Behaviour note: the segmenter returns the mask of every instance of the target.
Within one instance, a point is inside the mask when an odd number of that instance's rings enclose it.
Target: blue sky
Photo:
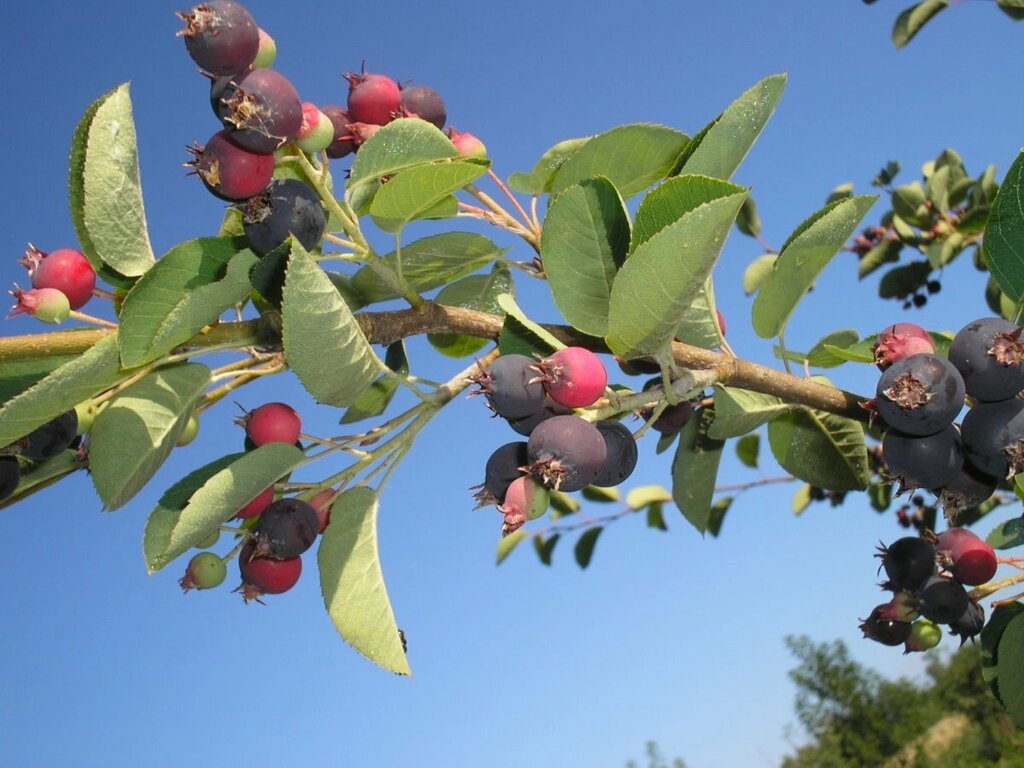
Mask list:
[[[546,569],[525,545],[498,569],[493,566],[499,516],[473,507],[467,487],[481,480],[485,456],[513,436],[475,401],[459,399],[427,429],[383,495],[380,528],[382,558],[392,603],[410,643],[411,681],[384,673],[342,644],[323,611],[311,558],[296,590],[261,605],[245,605],[227,588],[182,596],[175,582],[185,564],[147,578],[139,549],[145,516],[163,489],[187,471],[242,444],[231,405],[210,412],[195,444],[176,452],[149,488],[119,512],[103,514],[86,475],[78,476],[0,513],[0,540],[4,541],[5,608],[0,626],[0,735],[6,764],[21,766],[189,765],[430,766],[621,766],[652,738],[693,768],[775,765],[790,746],[785,727],[793,722],[786,633],[849,641],[856,657],[891,674],[917,674],[922,661],[858,639],[857,622],[879,601],[872,547],[900,535],[891,513],[879,516],[853,496],[842,507],[814,506],[798,519],[790,513],[791,485],[755,489],[736,500],[719,539],[702,539],[670,508],[668,533],[645,530],[642,519],[625,519],[606,529],[589,570],[579,571],[564,540]],[[1021,72],[1020,30],[988,3],[963,3],[938,18],[902,53],[887,38],[899,5],[788,0],[618,3],[311,3],[249,2],[248,6],[279,44],[277,64],[307,100],[344,103],[343,73],[360,67],[432,86],[444,95],[452,124],[485,140],[499,175],[527,169],[550,144],[629,122],[652,121],[694,133],[751,84],[772,72],[788,72],[789,82],[778,111],[734,179],[754,190],[768,241],[779,245],[837,184],[852,180],[860,192],[887,159],[901,160],[906,181],[947,145],[959,150],[971,174],[994,162],[1001,176],[1020,148],[1024,109],[1010,73]],[[78,117],[93,98],[130,79],[147,209],[155,251],[215,230],[224,208],[181,169],[185,145],[216,132],[204,85],[176,36],[178,5],[39,2],[14,4],[5,13],[1,134],[7,172],[0,283],[25,282],[18,258],[29,240],[45,250],[74,244],[66,203],[67,148]],[[796,313],[786,341],[806,349],[828,330],[851,327],[866,335],[902,318],[953,331],[986,311],[980,276],[966,263],[957,263],[929,307],[910,316],[875,297],[877,280],[856,284],[853,258],[840,255]],[[753,335],[739,276],[760,250],[753,241],[733,233],[715,276],[732,346],[741,357],[772,363],[770,346]],[[308,428],[335,434],[337,413],[318,407],[285,376],[241,392],[243,405],[286,399],[299,409]],[[669,483],[667,462],[646,439],[632,484]],[[448,377],[462,366],[411,346],[412,367],[430,378]],[[874,385],[871,370],[846,366],[830,373],[837,385],[866,394]],[[556,320],[550,301],[531,286],[522,301],[541,320]],[[758,476],[729,459],[719,482],[742,483]],[[39,325],[22,318],[5,321],[7,334],[38,332]]]

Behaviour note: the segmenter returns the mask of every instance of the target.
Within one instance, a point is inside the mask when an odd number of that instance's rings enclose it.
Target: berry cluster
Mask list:
[[[72,311],[76,311],[86,304],[91,297],[96,285],[96,273],[84,254],[73,248],[61,248],[48,253],[40,250],[30,243],[19,261],[28,271],[32,287],[29,291],[16,286],[10,293],[17,300],[9,315],[29,314],[46,323],[57,324],[68,318]]]
[[[607,385],[607,372],[596,354],[582,347],[566,347],[538,361],[524,355],[510,354],[498,357],[488,368],[482,369],[474,379],[492,412],[506,420],[512,429],[528,439],[504,444],[489,457],[485,469],[485,478],[476,495],[479,505],[495,504],[503,516],[502,534],[506,535],[547,512],[550,490],[575,491],[590,485],[609,487],[620,484],[633,472],[639,455],[633,434],[621,423],[610,419],[592,423],[573,413],[573,409],[590,407],[602,396]]]
[[[960,511],[978,505],[993,494],[999,478],[1007,478],[1024,469],[1024,402],[1015,396],[1024,388],[1024,343],[1020,341],[1021,328],[999,318],[985,318],[968,323],[951,341],[948,360],[935,354],[930,336],[919,327],[902,322],[881,333],[874,349],[876,361],[883,372],[876,389],[874,407],[888,428],[882,440],[883,457],[890,477],[904,490],[922,488],[936,492],[948,519],[953,520]],[[958,428],[954,423],[968,395],[974,402]]]
[[[888,579],[880,586],[894,595],[888,602],[876,606],[859,626],[866,637],[891,646],[904,645],[905,653],[927,650],[937,645],[942,637],[938,624],[948,625],[952,634],[961,637],[961,643],[979,634],[984,623],[984,610],[964,587],[987,583],[995,574],[998,562],[993,548],[966,528],[953,527],[936,536],[928,532],[925,537],[904,537],[885,547],[880,547],[878,554]]]
[[[245,534],[238,553],[242,583],[237,589],[246,601],[255,600],[266,594],[278,594],[288,591],[297,583],[302,570],[301,555],[309,549],[328,524],[330,506],[337,493],[332,487],[323,490],[308,501],[292,497],[276,498],[276,486],[270,485],[235,513],[234,518],[243,522],[240,529]],[[301,431],[301,418],[287,403],[271,402],[260,406],[244,414],[237,422],[246,430],[245,446],[248,451],[273,442],[298,444]],[[193,557],[179,582],[184,590],[213,588],[220,585],[226,577],[226,562],[231,557],[221,558],[210,552],[201,552]],[[215,536],[207,545],[211,546],[217,541]]]
[[[252,250],[262,257],[282,244],[291,233],[309,251],[319,243],[325,230],[325,214],[317,192],[299,179],[275,179],[276,155],[291,145],[305,153],[324,152],[328,158],[342,158],[356,151],[384,125],[396,119],[416,117],[443,128],[448,118],[441,96],[426,86],[403,87],[385,75],[363,71],[344,75],[349,84],[346,107],[302,101],[288,78],[271,68],[277,50],[271,38],[257,26],[248,9],[233,0],[211,0],[178,14],[186,26],[180,32],[189,54],[210,81],[210,104],[222,127],[203,145],[195,144],[188,148],[193,157],[188,164],[213,195],[235,204],[242,215],[244,233]],[[472,135],[449,128],[447,134],[461,155],[486,157],[486,147]]]

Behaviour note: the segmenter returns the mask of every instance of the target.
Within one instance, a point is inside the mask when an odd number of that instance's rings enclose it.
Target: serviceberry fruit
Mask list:
[[[899,484],[900,491],[917,488],[936,489],[947,484],[961,472],[964,461],[964,452],[959,432],[951,425],[934,434],[922,436],[907,435],[891,428],[883,435],[882,452],[891,479]]]
[[[295,145],[304,152],[313,153],[325,150],[333,143],[335,136],[334,124],[314,103],[304,101],[302,105],[303,117],[302,125],[296,136]]]
[[[509,425],[516,433],[528,437],[538,424],[554,416],[563,415],[569,415],[572,410],[560,405],[545,394],[542,408],[524,417],[506,420]]]
[[[21,475],[19,462],[15,456],[0,456],[0,501],[7,499],[13,494],[19,484]]]
[[[347,110],[339,106],[329,105],[321,108],[322,113],[327,116],[333,126],[334,138],[325,151],[328,157],[332,159],[338,159],[346,156],[354,152],[356,148],[353,138],[349,135],[347,126],[352,123],[352,119]]]
[[[1024,388],[1024,342],[1019,338],[1023,329],[1002,318],[993,317],[976,320],[968,324],[955,335],[949,347],[949,359],[956,367],[963,377],[967,394],[980,401],[997,401],[1012,398]]]
[[[185,426],[180,434],[176,442],[177,446],[182,447],[187,445],[194,441],[199,431],[199,422],[195,414],[191,414]]]
[[[484,483],[475,487],[479,489],[475,495],[479,507],[491,504],[500,504],[504,502],[507,489],[514,480],[524,476],[523,468],[528,462],[526,441],[517,441],[505,444],[494,451],[486,462]]]
[[[419,85],[410,87],[401,88],[400,93],[402,111],[404,115],[418,117],[433,124],[439,129],[443,129],[447,119],[447,115],[444,101],[438,93],[427,86]]]
[[[254,539],[256,543],[256,555],[260,557],[272,557],[278,559],[289,559],[299,556],[311,547],[319,532],[319,518],[314,508],[307,502],[294,498],[284,498],[271,503],[262,513],[253,529]]]
[[[540,423],[530,435],[527,448],[529,461],[527,471],[538,478],[546,485],[554,489],[568,492],[582,489],[594,481],[603,467],[607,456],[606,442],[600,431],[592,424],[575,415],[554,416]]]
[[[940,559],[956,580],[965,585],[974,586],[984,584],[992,579],[998,567],[997,556],[992,546],[968,529],[955,527],[938,535],[936,546]]]
[[[954,366],[945,359],[933,354],[922,353],[898,360],[882,373],[876,389],[875,405],[880,415],[890,427],[910,435],[922,436],[936,433],[951,424],[964,405],[965,393],[963,380]]]
[[[471,133],[459,131],[453,128],[449,128],[446,133],[460,155],[464,157],[483,158],[487,158],[487,149],[483,142]]]
[[[257,447],[272,442],[282,442],[292,444],[298,441],[301,430],[301,419],[295,410],[286,404],[278,402],[272,402],[260,406],[247,413],[239,420],[245,428],[246,434]]]
[[[64,413],[32,431],[20,441],[22,445],[21,455],[30,459],[41,461],[55,457],[67,449],[76,436],[78,424],[77,413],[73,409]]]
[[[895,646],[905,643],[911,632],[911,623],[887,617],[888,604],[883,604],[875,607],[866,619],[861,620],[859,627],[862,631],[865,638],[871,639],[888,646]]]
[[[237,519],[246,519],[258,516],[274,501],[275,489],[272,484],[262,491],[238,511],[234,516]]]
[[[322,534],[329,523],[332,506],[338,494],[334,488],[328,488],[311,497],[309,503],[316,513],[318,518],[318,532]]]
[[[259,31],[252,16],[244,6],[230,0],[208,0],[193,7],[190,11],[177,13],[186,26],[177,33],[184,38],[188,53],[200,68],[216,75],[231,75],[241,73],[250,67],[257,55],[260,46]]]
[[[966,590],[958,581],[938,575],[933,575],[921,588],[918,595],[920,612],[926,619],[941,624],[950,624],[961,618],[968,607],[969,600]]]
[[[663,435],[671,435],[679,432],[689,421],[693,414],[693,404],[687,400],[675,404],[667,405],[651,425],[654,429]],[[651,379],[644,385],[644,391],[660,390],[663,394],[662,381],[660,377]],[[640,412],[641,418],[649,419],[653,411],[649,409],[645,409]]]
[[[21,314],[28,314],[43,322],[51,324],[58,324],[70,316],[71,308],[67,296],[55,288],[46,288],[23,290],[17,286],[9,293],[17,300],[7,317],[11,317]]]
[[[29,244],[24,256],[19,262],[29,270],[33,288],[37,289],[50,288],[59,290],[67,297],[70,309],[77,310],[89,301],[96,283],[96,273],[87,259],[80,251],[70,248],[60,248],[48,253],[42,252],[33,245]]]
[[[264,68],[272,66],[276,58],[276,41],[263,28],[258,28],[259,44],[257,53],[251,65],[252,68]]]
[[[179,581],[180,586],[186,592],[192,589],[210,589],[218,586],[225,580],[227,571],[226,564],[223,559],[211,552],[200,552],[191,559],[183,576]]]
[[[594,424],[606,442],[606,459],[597,476],[591,482],[592,486],[611,487],[621,484],[633,473],[638,460],[638,449],[636,441],[628,427],[618,421],[610,420],[602,420]]]
[[[242,583],[235,591],[241,591],[244,601],[257,600],[264,594],[279,594],[289,591],[297,582],[302,572],[302,562],[300,557],[280,560],[256,555],[256,543],[251,541],[244,546],[239,554],[239,566]]]
[[[490,408],[498,415],[508,419],[521,419],[532,415],[543,408],[545,396],[545,391],[541,382],[535,379],[536,370],[533,366],[533,360],[523,354],[501,355],[472,379],[480,388],[474,394],[484,394]]]
[[[937,491],[938,497],[946,518],[950,523],[954,523],[959,513],[977,506],[990,498],[997,488],[998,479],[979,470],[968,460],[964,461],[961,471]]]
[[[398,84],[390,78],[380,74],[368,73],[363,70],[360,74],[348,73],[343,76],[349,81],[348,103],[348,111],[353,123],[366,123],[381,126],[390,122],[401,109],[402,99]]]
[[[271,182],[265,190],[241,205],[243,231],[251,249],[259,256],[265,256],[286,241],[292,234],[306,250],[311,250],[318,245],[324,233],[326,218],[319,196],[309,185],[294,179],[279,179]]]
[[[559,350],[540,361],[534,367],[539,374],[534,380],[542,383],[545,391],[555,402],[569,408],[581,408],[590,406],[600,398],[607,385],[607,373],[601,360],[596,354],[583,347],[571,346]]]
[[[231,93],[220,98],[219,115],[230,139],[235,144],[252,152],[270,154],[295,137],[302,125],[302,107],[297,91],[288,79],[275,70],[263,68],[251,70],[233,81],[234,87]]]
[[[885,370],[899,360],[917,354],[935,352],[934,342],[929,334],[920,326],[911,323],[897,323],[880,332],[872,349],[875,363],[880,370]]]
[[[238,146],[228,139],[226,131],[222,130],[209,139],[204,147],[194,143],[188,150],[194,158],[184,165],[193,169],[189,172],[197,175],[212,194],[221,199],[229,201],[239,201],[249,199],[266,189],[273,177],[275,161],[273,155],[253,152]]]
[[[887,547],[879,546],[877,555],[882,561],[881,565],[889,579],[882,587],[893,590],[902,590],[916,593],[936,571],[936,551],[931,543],[921,538],[911,536],[898,539]]]
[[[969,602],[967,607],[959,618],[949,623],[951,633],[960,637],[961,641],[961,646],[968,640],[980,634],[983,628],[985,615],[983,607],[979,604],[973,602]]]
[[[905,643],[904,654],[915,652],[922,652],[935,647],[940,643],[942,636],[942,631],[935,623],[925,619],[920,619],[912,623],[910,634]]]
[[[961,423],[961,433],[967,460],[981,471],[999,478],[1009,477],[1024,469],[1024,401],[1011,399],[997,402],[979,403],[969,410]]]
[[[547,511],[550,501],[550,490],[535,478],[526,476],[521,476],[512,481],[508,488],[503,502],[496,507],[503,516],[502,536],[507,536],[520,528],[526,521],[539,518]]]

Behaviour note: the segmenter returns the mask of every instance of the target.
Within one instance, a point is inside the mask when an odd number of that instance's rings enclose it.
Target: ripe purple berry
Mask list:
[[[941,624],[950,624],[961,618],[968,607],[969,599],[966,590],[958,581],[934,574],[921,588],[918,596],[920,613],[928,620]]]
[[[990,498],[995,491],[998,482],[996,478],[981,471],[974,467],[970,460],[965,460],[961,469],[954,477],[938,490],[937,494],[945,516],[948,521],[954,522],[959,514],[966,510],[977,506]]]
[[[252,70],[234,80],[232,93],[221,98],[219,115],[232,142],[252,152],[270,154],[295,137],[302,126],[302,108],[298,93],[288,79],[275,70],[263,68]]]
[[[195,144],[187,148],[194,158],[184,165],[193,169],[190,173],[197,174],[210,192],[219,198],[230,201],[245,200],[261,193],[272,180],[275,164],[273,155],[252,152],[236,145],[228,139],[226,131],[219,131],[203,146]]]
[[[900,538],[887,547],[880,546],[876,556],[880,558],[888,580],[883,586],[887,589],[915,592],[921,588],[936,571],[936,554],[934,546],[924,539],[912,536]]]
[[[256,543],[255,555],[284,559],[297,557],[310,548],[319,532],[319,518],[314,508],[307,502],[294,498],[284,498],[271,503],[261,514],[253,532]]]
[[[485,478],[478,491],[475,495],[479,506],[504,503],[506,493],[511,483],[518,478],[525,475],[521,468],[528,463],[527,450],[527,444],[524,440],[505,444],[494,451],[488,459],[485,466]]]
[[[329,105],[321,108],[322,113],[327,116],[333,126],[334,138],[325,151],[328,157],[332,159],[342,158],[355,151],[356,147],[353,137],[349,134],[347,126],[353,122],[347,110],[339,106]]]
[[[211,552],[200,552],[191,559],[183,576],[179,581],[180,586],[186,592],[192,589],[210,589],[218,586],[225,580],[227,571],[226,564],[223,559]]]
[[[968,324],[958,332],[950,344],[949,359],[956,367],[963,377],[967,394],[980,401],[997,401],[1012,398],[1024,388],[1024,342],[1019,338],[1023,329],[1001,318],[992,317],[976,320]]]
[[[962,421],[961,432],[964,447],[968,461],[983,472],[998,477],[1008,477],[1024,470],[1024,401],[1013,399],[998,402],[980,403],[971,408]]]
[[[193,7],[190,11],[176,14],[187,25],[177,33],[184,38],[189,55],[200,68],[216,75],[237,75],[249,68],[258,53],[260,42],[258,29],[249,11],[240,4],[229,0],[210,0]]]
[[[963,380],[954,366],[947,359],[925,353],[911,356],[898,361],[889,367],[882,375],[877,386],[875,404],[880,415],[890,427],[910,435],[922,436],[936,433],[951,424],[964,405],[965,393]]]
[[[554,416],[571,414],[572,410],[554,402],[549,396],[545,395],[542,407],[538,410],[524,417],[506,420],[510,427],[519,434],[528,437],[538,424]]]
[[[19,462],[15,456],[0,456],[0,501],[7,499],[13,494],[19,484],[21,475]]]
[[[368,73],[363,70],[360,74],[348,73],[343,76],[349,81],[348,112],[354,122],[372,124],[380,126],[387,124],[401,111],[401,95],[397,82],[381,74]]]
[[[547,394],[557,403],[569,408],[581,408],[590,406],[601,397],[607,384],[607,373],[601,360],[596,354],[583,347],[573,346],[559,350],[545,358],[534,366],[539,373],[536,380],[542,383]]]
[[[881,370],[885,370],[897,361],[916,354],[935,352],[934,342],[929,334],[920,326],[910,323],[896,323],[882,331],[878,336],[872,351],[876,365]]]
[[[862,620],[859,626],[865,637],[871,639],[888,646],[895,646],[905,643],[911,632],[911,623],[890,617],[889,612],[890,604],[886,603],[875,607],[866,619]]]
[[[528,442],[529,473],[539,478],[544,484],[557,490],[568,491],[579,490],[595,481],[604,465],[607,455],[606,442],[600,431],[592,424],[574,415],[554,416],[544,421],[533,430]]]
[[[324,233],[326,218],[319,196],[309,185],[294,179],[278,179],[271,182],[265,190],[241,205],[243,230],[250,247],[258,256],[265,256],[285,242],[292,234],[306,250],[311,250],[318,245]]]
[[[439,129],[443,128],[447,119],[447,115],[444,101],[438,93],[427,86],[419,85],[410,87],[402,88],[400,92],[402,111],[404,115],[418,117],[431,123]]]
[[[967,607],[959,618],[949,623],[951,633],[960,637],[962,646],[967,640],[980,634],[984,625],[984,610],[981,605],[973,602],[969,602]]]
[[[70,309],[77,310],[87,303],[91,297],[96,281],[96,273],[84,255],[80,251],[70,248],[62,248],[46,253],[29,244],[24,256],[19,262],[29,270],[33,288],[39,289],[50,288],[59,290],[67,297]]]
[[[73,409],[64,413],[32,431],[20,441],[22,446],[21,456],[38,461],[42,461],[55,457],[67,449],[76,436],[78,425],[77,412]]]
[[[508,419],[520,419],[533,415],[544,407],[545,391],[540,381],[535,380],[536,369],[532,366],[534,361],[525,355],[511,354],[500,356],[472,379],[480,387],[476,393],[485,395],[489,407],[498,415]]]
[[[638,450],[635,438],[627,427],[620,422],[612,420],[604,420],[594,423],[606,442],[606,459],[597,476],[590,484],[602,487],[612,487],[621,484],[632,474],[638,459]]]
[[[935,489],[945,485],[958,476],[964,462],[964,453],[959,432],[951,425],[937,433],[925,436],[906,435],[896,430],[889,429],[882,438],[882,453],[891,479],[899,484],[900,491],[918,488]]]

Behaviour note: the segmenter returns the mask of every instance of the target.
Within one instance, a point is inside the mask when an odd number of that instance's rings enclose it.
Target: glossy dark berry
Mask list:
[[[401,110],[401,94],[397,83],[385,75],[363,72],[359,74],[349,73],[344,76],[349,81],[348,110],[353,122],[384,125],[391,121]]]
[[[887,617],[888,604],[882,604],[874,608],[868,618],[861,621],[859,627],[862,631],[865,638],[871,639],[888,646],[895,646],[905,643],[911,632],[911,623]]]
[[[27,458],[39,461],[45,460],[58,455],[68,448],[77,433],[78,420],[76,411],[72,409],[34,430],[22,440],[22,448],[21,455]]]
[[[545,395],[542,407],[538,410],[524,417],[506,420],[509,425],[516,433],[528,437],[538,424],[554,416],[571,414],[572,410],[554,402],[551,398]]]
[[[556,402],[568,408],[582,408],[590,406],[601,397],[607,384],[607,373],[601,360],[597,355],[584,347],[570,346],[557,351],[535,364],[537,379],[542,383],[547,394]]]
[[[984,626],[985,615],[983,607],[979,604],[970,601],[967,607],[959,618],[949,623],[951,633],[960,637],[962,646],[966,641],[980,634]]]
[[[663,435],[670,435],[678,433],[689,421],[693,414],[693,404],[688,401],[683,401],[665,407],[651,425],[657,431]],[[662,381],[660,377],[648,380],[644,387],[644,392],[656,390],[663,393]],[[645,420],[650,418],[653,410],[645,409],[639,413]]]
[[[975,467],[985,473],[1001,478],[1008,477],[1024,469],[1024,401],[1013,399],[998,402],[980,403],[969,410],[961,423],[961,433],[967,458]]]
[[[969,599],[966,591],[962,585],[955,580],[934,574],[924,585],[920,590],[918,595],[920,612],[926,619],[941,624],[950,624],[961,618],[968,607]]]
[[[964,405],[965,396],[964,383],[958,371],[949,361],[936,355],[924,353],[911,356],[896,362],[883,372],[876,389],[875,404],[880,415],[890,427],[910,435],[922,436],[937,433],[952,423]]]
[[[265,190],[272,180],[275,165],[273,155],[252,152],[236,145],[228,139],[226,131],[219,131],[203,146],[193,145],[187,149],[193,155],[193,159],[185,164],[199,177],[210,192],[221,199],[231,201],[247,200]]]
[[[626,480],[634,471],[638,458],[638,450],[636,441],[628,427],[618,421],[610,420],[604,420],[594,423],[606,442],[606,459],[597,476],[591,481],[592,485],[603,487],[617,486]]]
[[[256,543],[251,541],[244,546],[239,554],[239,566],[242,583],[236,591],[240,591],[245,601],[256,600],[264,594],[279,594],[289,591],[297,582],[302,572],[302,563],[300,557],[281,560],[272,558],[256,556]]]
[[[485,370],[476,375],[473,380],[479,387],[479,392],[485,395],[489,407],[498,415],[508,419],[521,419],[539,411],[544,405],[545,391],[541,382],[535,380],[537,372],[533,366],[534,361],[525,355],[512,354],[500,356]]]
[[[297,91],[288,79],[275,70],[263,68],[249,71],[235,80],[233,91],[220,99],[220,116],[231,142],[252,152],[271,153],[295,137],[302,126],[302,107]]]
[[[272,402],[260,406],[247,413],[241,420],[245,427],[247,435],[257,447],[272,442],[283,442],[292,444],[298,441],[301,430],[301,419],[295,410],[286,404],[278,402]]]
[[[965,585],[974,586],[984,584],[992,579],[998,567],[997,556],[992,546],[968,529],[956,527],[947,530],[937,537],[936,547],[941,561],[957,581]]]
[[[967,394],[980,401],[996,401],[1012,398],[1024,388],[1024,342],[1020,338],[1022,328],[1001,318],[991,317],[973,321],[960,330],[953,339],[949,348],[949,359],[956,367],[963,377]]]
[[[0,456],[0,501],[7,499],[14,493],[20,481],[20,466],[16,457],[12,456]]]
[[[889,589],[917,592],[936,571],[936,551],[932,544],[920,537],[904,537],[897,540],[887,547],[880,547],[877,555],[882,561],[882,566],[888,578],[885,587]]]
[[[444,101],[438,93],[429,87],[420,85],[402,88],[400,92],[401,106],[404,115],[418,117],[431,123],[439,129],[443,128],[447,119],[447,115]]]
[[[271,503],[262,513],[253,531],[257,556],[264,556],[279,559],[287,559],[299,556],[311,547],[319,532],[319,516],[309,503],[295,498],[284,498]]]
[[[60,248],[48,253],[43,252],[30,244],[20,262],[29,270],[33,288],[37,289],[48,288],[57,289],[67,297],[70,309],[77,310],[89,301],[96,283],[96,273],[87,259],[80,251],[70,248]]]
[[[227,571],[226,564],[222,558],[211,552],[200,552],[191,559],[182,578],[178,581],[184,592],[194,589],[209,589],[220,585],[225,580]]]
[[[306,250],[311,250],[318,245],[324,233],[326,218],[319,196],[309,185],[294,179],[279,179],[271,182],[265,190],[241,205],[243,230],[250,247],[257,255],[264,256],[283,244],[292,234]]]
[[[244,6],[230,0],[210,0],[193,7],[190,11],[177,14],[187,26],[178,32],[184,39],[189,55],[200,68],[216,75],[234,75],[244,71],[250,67],[258,52],[260,43],[258,29],[252,16]]]
[[[489,504],[499,504],[504,501],[506,492],[510,484],[518,478],[523,476],[524,472],[520,468],[528,464],[527,447],[526,441],[518,441],[505,444],[494,451],[488,459],[485,466],[485,479],[475,497],[481,506]]]
[[[910,323],[898,323],[888,327],[879,334],[872,350],[877,367],[884,371],[895,362],[904,358],[917,354],[935,352],[934,342],[929,334],[920,326]]]
[[[346,156],[355,151],[356,147],[352,137],[349,133],[347,127],[353,121],[347,110],[339,106],[329,105],[321,108],[322,113],[327,116],[333,126],[334,138],[325,151],[328,157],[332,159],[338,159]]]
[[[964,461],[964,453],[959,432],[951,425],[934,434],[923,436],[907,435],[891,428],[883,435],[882,446],[883,458],[887,466],[889,477],[899,485],[901,491],[915,488],[936,489],[949,483],[960,474]]]
[[[596,426],[574,415],[554,416],[542,422],[531,434],[528,443],[529,472],[550,487],[567,492],[581,489],[594,481],[604,465],[607,454],[607,446],[604,438]]]

